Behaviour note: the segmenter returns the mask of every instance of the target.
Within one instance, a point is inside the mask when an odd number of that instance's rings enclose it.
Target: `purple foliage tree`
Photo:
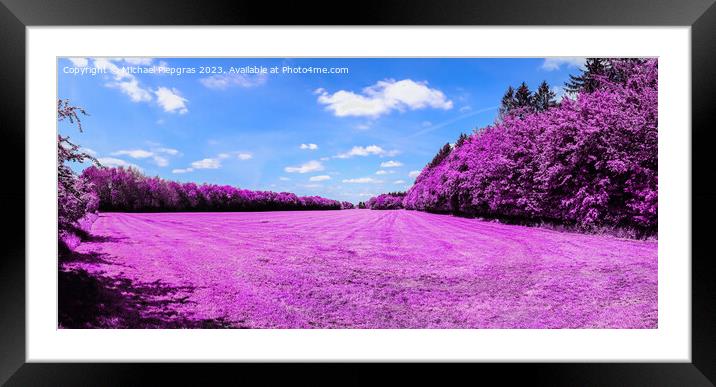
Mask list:
[[[158,177],[147,177],[135,168],[103,168],[92,166],[83,171],[82,176],[93,185],[99,202],[99,211],[128,212],[228,211],[273,211],[296,210],[338,210],[352,207],[351,203],[337,201],[317,196],[300,197],[289,192],[255,191],[247,190],[225,185],[182,183],[165,180]]]
[[[78,226],[77,222],[84,217],[87,213],[96,212],[98,207],[98,199],[91,186],[85,179],[77,176],[66,163],[73,162],[82,162],[90,160],[99,165],[94,157],[85,152],[81,151],[80,147],[69,140],[69,136],[63,136],[58,134],[57,143],[58,157],[57,161],[58,175],[58,226],[60,235],[74,231]],[[69,100],[58,100],[57,111],[58,122],[66,120],[77,126],[78,130],[82,133],[80,114],[88,115],[82,108],[70,105]]]
[[[581,90],[574,99],[565,98],[558,106],[522,116],[506,115],[493,125],[477,131],[459,144],[439,163],[425,167],[403,200],[403,205],[409,209],[490,217],[529,223],[550,222],[591,230],[599,228],[620,228],[638,230],[640,234],[655,234],[657,229],[657,119],[658,73],[657,60],[609,60],[609,75],[590,74],[594,90]]]
[[[405,195],[405,192],[393,192],[389,193],[383,194],[370,198],[366,203],[367,208],[374,210],[392,210],[403,209],[403,199]]]

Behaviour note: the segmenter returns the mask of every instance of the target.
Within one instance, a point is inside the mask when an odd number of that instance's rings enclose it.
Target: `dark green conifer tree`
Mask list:
[[[543,81],[538,88],[534,95],[532,100],[533,104],[534,111],[541,112],[557,105],[556,94],[552,91],[546,81]]]
[[[510,85],[501,100],[501,104],[499,110],[499,116],[502,117],[508,116],[510,112],[515,106],[514,90]]]
[[[515,93],[515,108],[532,108],[532,103],[533,97],[531,92],[529,88],[525,82],[522,82],[518,88]]]
[[[450,153],[452,149],[452,148],[449,143],[446,143],[438,152],[434,157],[430,163],[428,165],[429,168],[432,168],[440,164]]]
[[[461,133],[457,141],[456,142],[455,147],[459,147],[460,146],[466,141],[468,137],[467,134],[463,133]]]
[[[606,76],[610,71],[609,59],[600,58],[588,58],[585,63],[585,68],[579,76],[570,75],[570,80],[565,83],[566,90],[570,93],[575,94],[579,92],[585,92],[590,93],[596,90],[599,86],[598,76]]]

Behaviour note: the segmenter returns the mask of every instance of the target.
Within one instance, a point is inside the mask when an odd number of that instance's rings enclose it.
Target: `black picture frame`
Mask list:
[[[275,384],[277,380],[344,385],[372,384],[376,382],[406,383],[416,381],[446,385],[497,378],[503,384],[553,385],[710,386],[716,382],[716,269],[708,241],[712,232],[709,222],[716,214],[715,164],[708,149],[714,142],[713,126],[716,96],[716,7],[713,0],[604,0],[598,1],[530,0],[492,0],[473,2],[467,0],[367,2],[344,2],[340,3],[298,2],[283,4],[253,1],[224,2],[180,0],[126,0],[119,2],[83,0],[0,0],[0,128],[4,145],[5,177],[0,201],[5,225],[0,266],[0,382],[20,386],[49,385],[142,385],[175,380],[174,384],[211,385],[223,381],[234,384],[255,379],[266,385]],[[26,363],[25,337],[25,207],[29,205],[25,198],[25,167],[25,47],[27,26],[140,25],[432,25],[691,26],[692,101],[692,214],[692,312],[691,363],[621,363],[477,364],[443,365],[440,370],[422,365],[386,364],[282,364],[282,372],[276,372],[277,364],[70,364]]]

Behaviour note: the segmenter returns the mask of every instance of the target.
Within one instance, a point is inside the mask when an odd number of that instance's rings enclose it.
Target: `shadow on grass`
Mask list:
[[[169,286],[158,281],[150,283],[137,284],[126,278],[116,278],[90,273],[81,269],[60,270],[58,278],[58,292],[59,328],[129,328],[133,329],[156,328],[162,329],[181,328],[200,328],[205,329],[232,328],[232,325],[223,319],[191,319],[177,312],[176,307],[189,303],[188,298],[195,288],[188,286]],[[96,254],[81,254],[73,253],[61,260],[65,262],[107,262],[106,259]]]
[[[68,232],[78,237],[80,241],[85,242],[116,242],[128,239],[126,237],[106,236],[99,235],[95,235],[81,228],[77,227],[72,227]]]
[[[112,261],[108,255],[104,254],[90,253],[86,253],[67,251],[61,251],[59,261],[60,265],[72,263],[95,264],[104,264],[122,266],[126,266]]]

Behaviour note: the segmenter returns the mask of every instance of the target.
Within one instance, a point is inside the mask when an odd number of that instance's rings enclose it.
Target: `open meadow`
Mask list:
[[[412,211],[344,210],[223,213],[101,213],[91,228],[90,237],[61,262],[60,326],[70,328],[93,327],[146,328],[234,327],[241,328],[657,328],[657,242],[563,232]]]

